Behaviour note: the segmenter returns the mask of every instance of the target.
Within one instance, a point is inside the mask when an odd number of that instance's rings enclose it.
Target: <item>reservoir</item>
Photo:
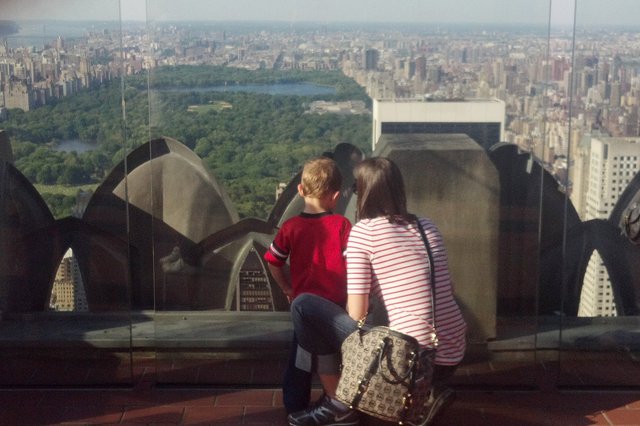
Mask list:
[[[70,140],[64,140],[57,143],[53,148],[53,149],[57,151],[70,152],[74,151],[78,153],[82,153],[93,150],[97,147],[93,144],[89,143],[76,139],[72,139]]]

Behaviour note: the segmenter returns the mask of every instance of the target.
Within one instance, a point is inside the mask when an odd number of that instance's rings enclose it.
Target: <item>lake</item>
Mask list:
[[[75,151],[78,153],[82,153],[96,149],[96,146],[93,144],[81,141],[81,140],[74,139],[72,140],[66,140],[58,142],[53,149],[57,151],[70,152]]]

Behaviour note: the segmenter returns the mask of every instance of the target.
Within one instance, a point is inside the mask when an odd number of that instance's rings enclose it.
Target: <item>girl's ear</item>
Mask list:
[[[298,184],[297,186],[298,194],[302,197],[304,197],[304,193],[302,184]]]
[[[341,195],[341,191],[337,191],[333,193],[331,197],[332,202],[336,202],[340,195]]]

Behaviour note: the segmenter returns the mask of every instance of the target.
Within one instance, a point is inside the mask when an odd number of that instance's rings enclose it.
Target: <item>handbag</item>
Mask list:
[[[349,335],[341,345],[342,361],[342,370],[335,397],[351,408],[380,419],[399,423],[410,422],[419,422],[424,414],[424,407],[429,397],[432,383],[433,367],[438,342],[435,326],[435,277],[433,260],[428,242],[419,221],[416,221],[429,258],[431,275],[431,291],[433,303],[434,323],[431,333],[431,344],[424,348],[420,346],[415,338],[384,326],[376,326],[369,329],[364,328],[364,319],[358,322],[358,329]]]

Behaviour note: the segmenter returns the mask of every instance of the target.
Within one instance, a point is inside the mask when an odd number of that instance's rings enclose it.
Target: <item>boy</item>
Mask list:
[[[332,212],[336,205],[341,191],[342,177],[338,167],[334,160],[322,157],[307,161],[303,167],[301,182],[298,186],[298,193],[304,200],[303,212],[285,222],[280,229],[264,257],[267,262],[271,274],[290,302],[300,293],[311,293],[325,298],[343,307],[346,302],[346,268],[343,255],[346,246],[351,225],[348,219]],[[309,354],[298,347],[295,334],[291,351],[283,380],[283,400],[287,413],[306,409],[309,403],[311,387],[311,364]],[[329,361],[326,365],[318,365],[318,371],[334,368]],[[290,267],[290,280],[283,269],[288,258]]]

